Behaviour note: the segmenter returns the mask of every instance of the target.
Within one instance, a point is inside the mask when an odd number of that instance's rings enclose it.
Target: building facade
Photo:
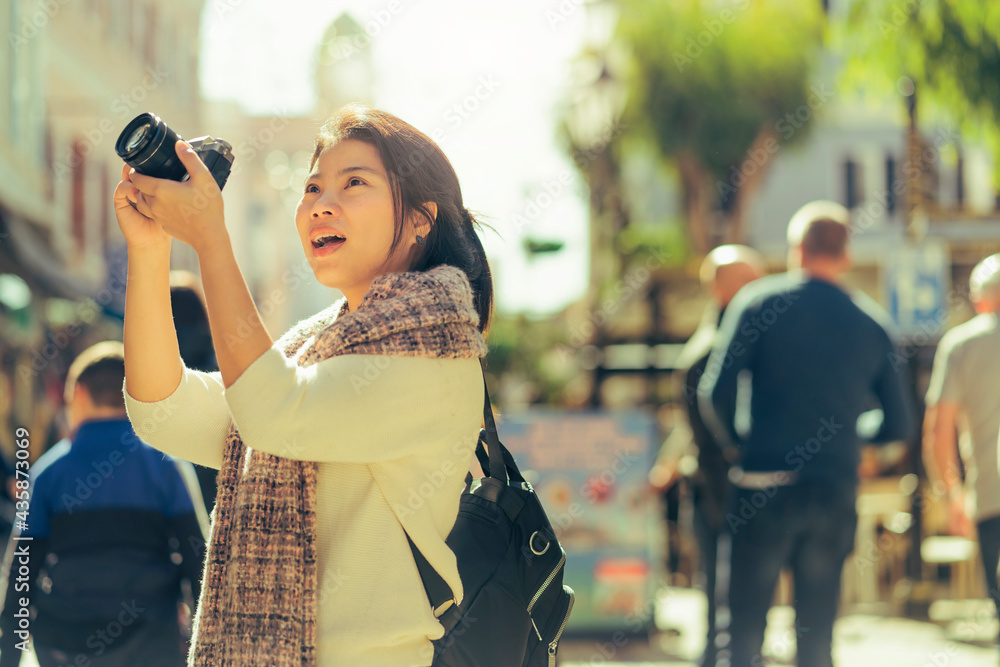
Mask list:
[[[201,121],[198,69],[199,29],[204,0],[173,0],[169,3],[150,0],[7,0],[0,9],[0,34],[5,35],[0,62],[0,282],[0,367],[5,423],[31,428],[34,456],[58,435],[59,386],[71,358],[89,344],[101,338],[120,337],[124,303],[125,246],[113,212],[113,192],[123,165],[113,146],[126,123],[141,112],[155,112],[183,136],[196,137]],[[173,260],[177,268],[195,268],[193,253],[177,244]],[[0,443],[5,454],[12,455],[11,428],[5,428]]]

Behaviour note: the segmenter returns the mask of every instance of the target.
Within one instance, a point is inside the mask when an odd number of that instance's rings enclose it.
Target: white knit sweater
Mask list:
[[[220,374],[185,370],[178,388],[167,398],[150,404],[137,401],[125,390],[127,413],[138,435],[157,449],[181,459],[219,469],[231,418],[247,446],[279,456],[319,462],[317,483],[318,661],[319,667],[427,667],[432,659],[431,639],[442,637],[443,629],[433,615],[400,522],[425,556],[461,600],[462,588],[454,555],[444,542],[457,517],[459,499],[481,426],[484,391],[479,359],[338,355],[302,369],[274,347],[259,358],[226,391]]]

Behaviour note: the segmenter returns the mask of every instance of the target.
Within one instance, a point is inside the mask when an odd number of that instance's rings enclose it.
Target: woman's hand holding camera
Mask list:
[[[219,187],[211,173],[191,147],[183,141],[178,141],[175,147],[177,155],[191,176],[187,181],[180,182],[143,175],[125,165],[122,180],[115,192],[115,206],[119,224],[129,246],[137,248],[175,238],[192,247],[198,254],[209,253],[221,243],[229,244],[224,222],[223,201]]]
[[[130,178],[131,167],[125,163],[122,170],[122,180],[118,185],[114,193],[114,206],[119,226],[125,238],[130,251],[149,248],[165,248],[169,250],[171,237],[162,227],[159,223],[139,212],[136,204],[142,195],[134,185]]]

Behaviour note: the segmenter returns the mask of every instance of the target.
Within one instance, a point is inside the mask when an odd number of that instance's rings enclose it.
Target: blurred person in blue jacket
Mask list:
[[[841,280],[850,267],[848,248],[850,231],[848,210],[833,202],[818,201],[803,206],[792,218],[788,227],[789,273],[758,279],[739,292],[728,308],[698,389],[702,415],[718,436],[739,448],[739,462],[729,473],[732,494],[719,547],[719,585],[728,587],[727,609],[719,611],[718,667],[753,667],[763,663],[762,650],[767,615],[782,566],[790,565],[794,583],[798,664],[810,667],[832,667],[831,644],[843,566],[854,545],[857,522],[856,498],[862,438],[858,421],[876,401],[883,413],[880,427],[863,439],[877,444],[909,439],[916,429],[906,382],[906,359],[896,351],[888,315],[864,295],[849,293]],[[739,409],[747,395],[749,410]]]
[[[198,599],[205,544],[204,528],[207,522],[194,472],[186,462],[176,461],[138,440],[126,415],[123,396],[124,362],[122,343],[108,341],[88,348],[71,364],[66,384],[67,419],[71,435],[41,456],[30,469],[30,498],[26,517],[18,516],[4,560],[2,581],[6,584],[0,621],[0,667],[17,667],[31,639],[40,667],[84,664],[91,667],[180,666],[186,663],[182,624],[186,581],[194,601]]]

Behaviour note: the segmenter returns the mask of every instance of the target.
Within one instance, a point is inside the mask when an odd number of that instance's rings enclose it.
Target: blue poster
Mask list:
[[[578,594],[568,630],[601,630],[646,631],[653,623],[652,600],[665,537],[656,499],[649,489],[648,476],[660,440],[654,416],[646,412],[571,412],[539,409],[504,415],[498,428],[501,440],[514,456],[525,477],[533,486],[567,555],[565,582]]]

